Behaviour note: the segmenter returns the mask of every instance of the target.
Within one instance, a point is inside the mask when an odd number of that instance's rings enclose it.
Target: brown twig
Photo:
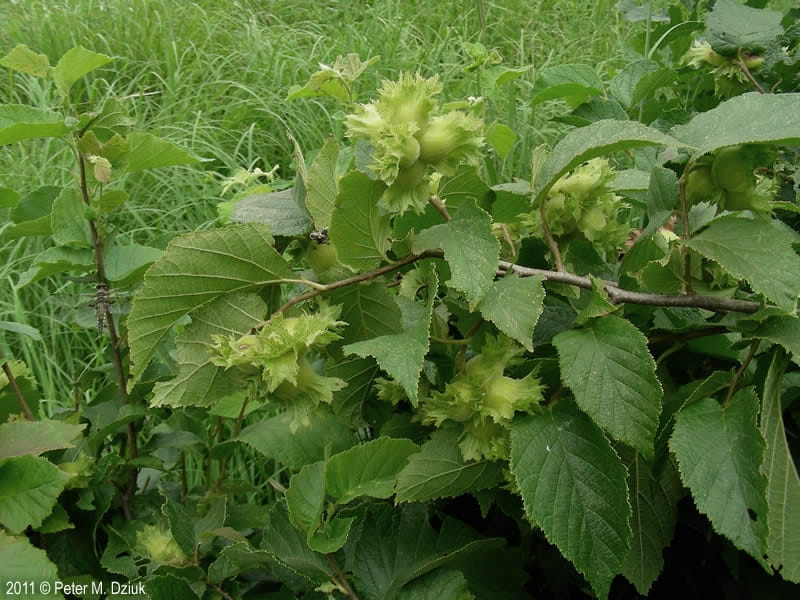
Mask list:
[[[686,193],[686,178],[693,167],[693,163],[691,160],[687,165],[682,175],[679,180],[679,190],[681,218],[683,225],[682,239],[685,241],[690,238],[690,229]],[[691,273],[692,271],[691,258],[688,247],[684,245],[680,249],[683,254],[684,266],[684,290],[687,295],[693,295],[691,280]]]
[[[444,203],[438,196],[433,195],[428,198],[429,203],[436,208],[436,209],[445,221],[450,221],[451,217]]]
[[[751,342],[750,350],[745,360],[735,374],[731,382],[727,393],[722,405],[723,408],[728,406],[729,402],[733,396],[739,381],[754,357],[760,344],[760,338]]]
[[[755,78],[752,74],[742,56],[742,50],[740,49],[736,60],[732,62],[740,69],[745,76],[760,94],[766,94],[767,92]]]
[[[0,362],[2,362],[2,369],[5,374],[21,408],[26,418],[31,421],[35,421],[36,419],[27,403],[8,362],[5,358],[1,350],[0,352]]]
[[[340,567],[333,553],[327,553],[326,558],[333,569],[335,574],[334,578],[336,582],[345,592],[346,596],[352,600],[359,600],[357,595],[348,582],[346,576]]]

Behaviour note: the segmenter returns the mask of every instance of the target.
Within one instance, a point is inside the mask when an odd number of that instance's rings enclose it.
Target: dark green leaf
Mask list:
[[[402,588],[397,600],[472,600],[476,597],[470,592],[467,581],[461,572],[442,568],[416,579]]]
[[[71,476],[63,472],[45,458],[29,455],[25,455],[0,460],[0,523],[12,533],[21,533],[29,526],[36,528],[51,513],[62,490]]]
[[[495,281],[479,304],[479,309],[484,317],[493,323],[504,333],[517,341],[530,351],[533,351],[533,331],[542,313],[545,294],[542,284],[543,277],[529,277],[523,278],[511,274]]]
[[[763,50],[784,32],[781,22],[783,18],[783,13],[765,8],[753,8],[749,6],[745,6],[734,0],[717,0],[712,11],[706,15],[706,34],[709,42],[715,51],[728,56],[734,55],[740,49],[755,51]]]
[[[642,59],[627,64],[614,78],[610,85],[612,94],[628,109],[633,108],[659,88],[671,85],[675,80],[677,74],[674,70],[662,67],[653,60]]]

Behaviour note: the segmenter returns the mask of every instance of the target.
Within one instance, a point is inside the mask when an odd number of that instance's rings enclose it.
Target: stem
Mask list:
[[[738,53],[737,60],[733,61],[734,63],[742,72],[760,94],[766,94],[767,92],[754,77],[749,69],[746,64],[742,57],[742,53],[741,48]]]
[[[564,272],[564,267],[558,246],[547,223],[545,212],[545,200],[543,200],[540,206],[540,217],[544,236],[553,256],[556,266],[556,270],[560,272]]]
[[[730,385],[725,399],[722,404],[723,408],[727,407],[735,391],[739,381],[757,352],[761,339],[755,340],[751,343],[750,350],[745,360],[735,374]]]
[[[30,421],[36,421],[35,417],[30,409],[18,384],[9,364],[5,359],[4,354],[0,350],[0,361],[2,361],[2,369],[6,376],[10,385],[16,396],[19,404],[26,418]]]
[[[693,167],[693,163],[691,160],[687,165],[679,181],[680,208],[683,227],[682,239],[685,241],[690,238],[690,232],[687,203],[686,198],[686,177]],[[691,258],[688,248],[684,245],[681,249],[684,260],[684,290],[687,295],[693,295],[691,283]]]
[[[346,577],[335,558],[334,553],[327,553],[326,558],[333,569],[335,574],[335,581],[345,590],[346,596],[352,600],[359,600],[357,595],[348,582]]]
[[[445,221],[451,221],[451,216],[446,207],[442,201],[438,196],[433,195],[428,198],[430,204],[433,205]]]

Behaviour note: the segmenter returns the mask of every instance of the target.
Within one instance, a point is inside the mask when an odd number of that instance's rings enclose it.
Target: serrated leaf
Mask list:
[[[706,34],[709,42],[715,51],[727,55],[733,55],[737,50],[746,49],[757,52],[764,49],[784,32],[782,25],[783,13],[763,7],[756,8],[743,5],[733,0],[717,0],[714,5],[713,10],[706,15]]]
[[[679,186],[678,179],[674,172],[664,167],[656,165],[651,171],[648,188],[647,203],[648,223],[643,235],[644,236],[654,233],[667,222],[678,205],[679,199]]]
[[[134,301],[127,323],[129,330],[128,338],[131,351],[131,386],[140,377],[152,357],[157,345],[175,323],[185,315],[212,302],[222,295],[260,289],[268,285],[277,285],[282,278],[293,278],[293,274],[284,260],[271,246],[272,238],[268,228],[262,225],[249,224],[193,233],[178,237],[171,241],[163,257],[151,266],[145,276],[144,284]]]
[[[78,79],[112,61],[112,57],[90,51],[79,46],[71,49],[64,54],[55,66],[53,73],[54,80],[58,88],[64,95],[68,94],[71,87]]]
[[[765,339],[781,346],[792,354],[792,358],[796,363],[800,364],[800,319],[794,316],[771,316],[761,323],[753,333],[747,335],[748,338],[756,338]]]
[[[320,461],[303,466],[300,471],[292,476],[285,494],[286,501],[290,519],[295,526],[302,531],[306,532],[309,536],[319,527],[326,495],[325,480],[325,461]]]
[[[566,64],[546,68],[542,72],[536,84],[531,104],[534,105],[549,100],[561,98],[566,98],[573,101],[573,106],[579,104],[591,96],[603,93],[603,84],[602,80],[591,66],[582,64]]]
[[[398,475],[396,490],[396,502],[419,502],[448,497],[454,497],[466,493],[494,487],[502,478],[502,469],[499,463],[484,460],[465,462],[457,444],[459,435],[455,430],[438,430],[432,435],[430,441],[426,442],[418,453],[412,455],[407,464]]]
[[[708,228],[685,243],[687,247],[716,262],[735,278],[746,280],[756,293],[761,293],[787,313],[794,313],[800,293],[800,258],[792,248],[793,236],[783,229],[764,222],[733,216],[725,216],[714,220]]]
[[[307,541],[310,548],[315,551],[326,554],[332,553],[341,549],[346,543],[348,539],[352,525],[356,521],[356,517],[341,517],[337,516],[324,525],[324,529],[319,530],[310,535]]]
[[[765,454],[761,471],[767,479],[768,524],[767,555],[769,561],[785,580],[800,584],[800,479],[788,445],[782,415],[781,384],[787,363],[785,355],[779,352],[774,355],[765,382],[760,421],[760,429],[765,441]]]
[[[671,135],[693,148],[694,156],[699,156],[726,146],[750,143],[794,144],[800,143],[800,93],[774,94],[762,94],[752,92],[737,96],[720,104],[715,108],[699,114],[686,124],[674,127],[671,131]]]
[[[330,226],[337,195],[337,184],[336,167],[339,150],[338,144],[334,138],[330,138],[319,152],[308,171],[307,192],[305,203],[314,223],[315,228],[319,230]]]
[[[463,167],[453,175],[445,177],[440,181],[438,191],[439,198],[452,210],[460,208],[464,201],[472,197],[481,208],[490,190],[488,186],[483,180],[475,167]],[[434,208],[433,213],[437,223],[441,217]]]
[[[177,376],[168,381],[156,383],[150,403],[152,407],[163,406],[209,406],[222,398],[233,394],[241,388],[241,381],[236,372],[213,364],[209,344],[212,335],[244,335],[263,321],[267,306],[257,294],[234,294],[221,297],[192,314],[192,321],[176,339],[177,351],[176,355],[179,369]]]
[[[274,503],[269,515],[269,523],[264,529],[260,549],[269,552],[274,555],[275,559],[296,573],[316,583],[321,583],[333,578],[333,570],[323,554],[313,551],[308,547],[305,534],[294,527],[290,522],[287,507],[285,501],[279,501]]]
[[[139,279],[148,266],[160,258],[165,253],[161,249],[135,244],[120,246],[112,246],[104,255],[104,262],[106,278],[117,285],[129,285]]]
[[[364,340],[401,331],[401,314],[393,296],[382,282],[375,282],[364,285],[351,285],[335,290],[330,294],[331,302],[342,306],[342,311],[340,319],[348,324],[341,332],[342,340],[346,343]]]
[[[438,285],[436,274],[432,267],[423,267],[418,270],[423,273],[424,280],[427,285],[427,302],[423,305],[403,296],[397,296],[396,301],[402,315],[403,331],[349,344],[343,347],[345,354],[355,354],[362,357],[373,356],[385,371],[402,385],[413,405],[418,403],[418,383],[425,356],[429,348],[429,332],[435,298]]]
[[[35,108],[25,105],[6,104],[0,106],[0,145],[9,144],[23,140],[50,137],[59,137],[67,134],[70,130],[61,114],[44,109]]]
[[[362,415],[362,408],[365,401],[372,393],[372,384],[378,373],[379,367],[373,359],[354,358],[340,360],[325,366],[325,376],[339,378],[347,383],[346,387],[334,392],[331,408],[335,414],[340,416],[353,427],[364,426],[364,419]]]
[[[38,421],[14,421],[0,424],[0,459],[25,455],[38,455],[51,450],[74,447],[73,441],[85,429],[85,424],[79,425],[45,419]]]
[[[193,520],[194,515],[186,507],[164,494],[165,500],[161,507],[162,514],[166,517],[169,524],[170,532],[181,550],[188,556],[194,555],[197,543]]]
[[[426,506],[418,504],[405,505],[397,511],[387,504],[374,504],[364,519],[362,533],[350,549],[349,555],[357,558],[348,567],[353,572],[359,596],[367,600],[388,600],[395,598],[400,589],[411,581],[437,568],[474,553],[499,547],[504,540],[480,538],[465,526],[447,517],[443,517],[444,522],[439,532],[429,525]]]
[[[677,73],[672,69],[663,67],[653,60],[641,59],[628,63],[614,78],[609,85],[613,95],[628,109],[635,107],[640,102],[659,88],[670,85],[675,81]]]
[[[442,568],[416,579],[402,588],[397,600],[472,600],[476,597],[471,593],[466,579],[461,572]]]
[[[389,215],[383,214],[377,203],[386,188],[381,181],[374,181],[359,171],[352,171],[339,181],[339,189],[334,210],[330,218],[329,236],[336,249],[340,262],[358,271],[374,269],[385,259],[385,255],[391,244],[390,237]]]
[[[764,556],[767,550],[768,513],[766,496],[767,480],[759,471],[763,458],[765,442],[756,424],[758,402],[751,388],[737,392],[724,409],[716,400],[707,398],[687,406],[678,413],[670,443],[670,448],[678,460],[682,480],[690,490],[698,509],[708,516],[715,530],[730,539],[735,546],[745,551],[766,567]]]
[[[0,530],[0,564],[4,565],[0,571],[0,585],[4,591],[9,589],[9,584],[25,582],[33,582],[33,588],[25,597],[31,600],[51,600],[55,598],[63,598],[63,594],[53,591],[51,587],[48,593],[40,593],[40,583],[45,582],[52,583],[59,580],[59,574],[57,568],[49,559],[45,551],[33,546],[25,536],[12,536]]]
[[[628,471],[628,483],[632,513],[630,524],[633,534],[631,541],[631,550],[626,557],[622,567],[622,573],[636,588],[639,593],[646,596],[651,586],[663,569],[664,564],[663,551],[672,541],[677,519],[677,504],[682,494],[682,487],[677,468],[672,461],[666,461],[659,472],[637,452],[627,449],[622,455],[623,461]]]
[[[260,223],[268,225],[273,234],[279,236],[295,236],[309,233],[313,227],[310,216],[304,206],[300,206],[297,201],[295,188],[289,188],[278,192],[249,194],[236,201],[230,214],[229,221],[239,223]]]
[[[653,444],[661,408],[662,388],[655,374],[655,363],[647,347],[647,341],[643,334],[628,321],[617,317],[607,317],[593,320],[585,327],[560,333],[552,340],[558,351],[563,380],[573,392],[577,403],[599,425],[617,439],[639,450],[647,457],[652,457],[654,452]]]
[[[393,494],[398,475],[408,462],[409,457],[421,449],[408,439],[381,437],[332,456],[325,465],[325,485],[328,494],[337,500],[340,504],[344,504],[360,496],[379,498],[387,498]]]
[[[527,277],[523,278],[510,274],[495,281],[481,301],[478,307],[483,317],[495,324],[501,331],[521,344],[529,351],[533,351],[533,331],[543,311],[543,302],[545,295],[542,285],[543,277]]]
[[[471,198],[463,202],[450,221],[427,229],[417,234],[414,240],[414,251],[419,252],[433,248],[441,248],[450,268],[452,276],[448,285],[464,293],[471,304],[476,305],[491,287],[499,263],[499,243],[491,232],[491,218],[488,213],[479,208]]]
[[[47,56],[43,54],[37,54],[31,50],[24,44],[18,44],[4,57],[0,61],[0,65],[18,72],[24,73],[40,77],[47,77],[50,73],[51,68]]]
[[[534,203],[537,207],[557,180],[571,169],[586,161],[599,156],[642,146],[661,145],[680,147],[685,144],[659,131],[634,121],[603,120],[569,132],[554,148],[542,166],[537,176],[534,189]]]
[[[238,542],[225,547],[219,554],[216,559],[208,568],[208,578],[211,583],[220,584],[226,579],[232,578],[242,572],[264,567],[273,558],[268,552],[256,550],[246,542]]]
[[[21,533],[29,526],[38,527],[51,512],[66,483],[71,477],[44,458],[30,455],[24,455],[0,460],[0,523],[12,533]]]
[[[148,169],[193,164],[199,162],[199,158],[170,141],[166,140],[145,132],[133,132],[127,137],[130,148],[127,158],[126,172],[136,172]]]
[[[54,201],[50,217],[53,240],[58,246],[78,248],[92,248],[91,236],[88,224],[84,216],[84,205],[77,189],[73,187],[65,187]]]
[[[516,417],[511,426],[511,468],[522,496],[526,513],[543,531],[545,535],[586,577],[598,597],[606,598],[613,578],[620,570],[630,548],[631,531],[629,521],[631,513],[624,467],[600,429],[570,401],[562,400],[554,407],[539,415]]]
[[[236,439],[246,443],[265,456],[291,469],[299,469],[304,465],[324,459],[326,455],[326,447],[330,444],[329,453],[335,453],[343,451],[357,443],[357,439],[351,430],[333,417],[323,417],[319,416],[312,418],[310,427],[301,427],[293,432],[290,430],[288,421],[281,416],[274,416],[245,427]]]

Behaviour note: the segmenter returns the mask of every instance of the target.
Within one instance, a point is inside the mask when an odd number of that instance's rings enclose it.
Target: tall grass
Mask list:
[[[380,55],[382,60],[358,84],[365,100],[383,78],[393,77],[401,70],[418,70],[425,75],[439,73],[445,83],[446,100],[475,94],[474,79],[463,73],[462,41],[481,42],[500,51],[509,66],[532,66],[525,76],[509,85],[496,111],[512,124],[520,139],[504,171],[524,176],[532,147],[553,138],[552,109],[530,107],[528,98],[538,72],[549,65],[570,62],[589,63],[606,75],[620,60],[631,28],[614,9],[615,1],[539,0],[465,1],[409,0],[207,0],[166,2],[155,0],[8,0],[0,4],[0,54],[21,42],[47,55],[52,63],[75,44],[116,57],[112,64],[90,77],[83,90],[87,108],[96,106],[107,96],[125,97],[128,108],[146,129],[173,140],[206,159],[200,168],[177,168],[131,175],[125,185],[132,197],[125,211],[110,224],[118,236],[140,243],[162,245],[172,235],[213,224],[219,195],[219,179],[242,167],[280,165],[281,176],[293,176],[291,147],[286,135],[289,130],[308,151],[320,146],[330,132],[341,134],[333,103],[316,99],[285,102],[288,87],[305,81],[320,63],[331,63],[337,55],[356,52],[363,58]],[[43,397],[55,406],[72,404],[76,396],[89,396],[98,391],[81,383],[89,372],[109,368],[104,341],[94,330],[76,325],[71,307],[85,301],[76,294],[85,287],[59,277],[19,290],[15,283],[45,242],[36,239],[0,244],[0,318],[27,323],[41,330],[46,342],[14,341],[9,348],[28,363],[43,387]],[[45,183],[68,184],[72,179],[71,155],[55,141],[37,141],[2,148],[0,155],[0,184],[25,193]],[[59,99],[50,85],[29,77],[0,73],[0,101],[56,107]]]

